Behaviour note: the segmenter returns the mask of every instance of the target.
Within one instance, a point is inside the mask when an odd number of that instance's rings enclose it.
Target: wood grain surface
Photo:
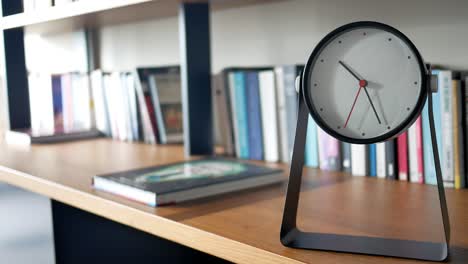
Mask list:
[[[279,233],[286,187],[285,183],[257,189],[252,189],[165,207],[154,208],[143,205],[109,194],[92,189],[92,176],[99,174],[170,163],[184,160],[182,146],[154,146],[142,144],[118,142],[106,139],[84,141],[60,144],[28,146],[0,145],[0,181],[14,185],[155,235],[234,262],[243,263],[419,263],[412,260],[288,248],[282,246],[279,240]],[[421,240],[439,241],[442,235],[442,228],[436,188],[432,186],[364,177],[353,177],[346,174],[308,169],[305,174],[299,209],[298,225],[301,229],[309,231],[374,236]],[[468,191],[446,189],[452,230],[452,239],[450,263],[468,263]],[[287,165],[277,164],[266,165],[287,169]]]

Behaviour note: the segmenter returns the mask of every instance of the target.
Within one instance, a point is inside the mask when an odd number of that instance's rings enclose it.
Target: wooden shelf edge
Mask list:
[[[0,165],[0,181],[50,198],[114,221],[154,235],[227,260],[238,263],[263,263],[267,264],[280,263],[304,263],[299,261],[292,259],[224,237],[211,233],[146,212],[91,194],[33,176],[29,174],[17,171]]]
[[[78,2],[60,6],[56,6],[40,10],[17,14],[4,17],[0,19],[0,26],[3,30],[33,25],[63,19],[109,10],[117,8],[140,4],[150,2],[159,1],[157,0],[101,0],[99,1],[92,1]]]

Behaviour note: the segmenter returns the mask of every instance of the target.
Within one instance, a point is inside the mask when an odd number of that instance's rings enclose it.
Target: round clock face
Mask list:
[[[311,113],[318,125],[328,133],[341,140],[353,143],[371,143],[383,141],[397,135],[414,122],[421,110],[426,98],[426,73],[422,58],[412,43],[400,32],[389,26],[374,22],[356,22],[339,28],[327,35],[319,44],[310,57],[305,68],[303,76],[304,97]]]

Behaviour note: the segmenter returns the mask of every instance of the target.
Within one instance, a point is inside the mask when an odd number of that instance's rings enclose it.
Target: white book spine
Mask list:
[[[99,70],[95,70],[97,71],[92,72],[91,77],[92,96],[93,96],[95,124],[96,129],[106,135],[110,135],[108,130],[106,121],[105,104],[103,91],[103,87],[102,72]]]
[[[355,144],[351,144],[351,172],[353,176],[366,176],[367,174],[367,163],[366,146],[364,145]]]
[[[414,182],[417,183],[421,177],[418,168],[417,146],[416,124],[415,122],[408,130],[408,148],[409,170],[409,178],[410,182]]]
[[[234,135],[234,141],[236,156],[240,157],[241,150],[240,152],[239,132],[239,128],[237,122],[236,100],[235,91],[235,76],[233,72],[228,73],[228,87],[231,103],[231,108],[232,120]]]
[[[275,162],[279,161],[278,127],[277,115],[276,108],[277,110],[276,101],[275,77],[273,71],[260,71],[259,74],[259,85],[261,105],[262,118],[263,134],[264,156],[266,161],[271,162]]]
[[[376,146],[376,167],[377,177],[380,178],[385,178],[386,176],[386,157],[385,142],[381,142],[383,143],[377,143]]]
[[[454,183],[454,167],[453,156],[454,152],[453,147],[454,146],[453,139],[453,126],[452,121],[453,117],[452,106],[453,102],[452,97],[452,76],[451,71],[440,71],[438,77],[439,89],[441,89],[440,98],[441,115],[442,129],[442,166],[444,186],[449,187],[453,187]]]
[[[285,93],[284,74],[282,66],[275,68],[276,84],[277,92],[276,90],[277,98],[277,109],[279,129],[279,137],[280,145],[281,161],[286,163],[289,162],[289,153],[288,136],[287,117],[286,108]]]

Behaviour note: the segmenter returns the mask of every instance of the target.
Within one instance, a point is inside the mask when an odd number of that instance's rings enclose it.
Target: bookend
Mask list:
[[[298,86],[299,100],[299,108],[295,139],[289,179],[280,235],[281,243],[285,246],[295,248],[366,254],[435,261],[443,261],[447,259],[449,250],[450,230],[449,220],[447,207],[436,140],[436,133],[434,123],[432,100],[432,92],[430,87],[428,87],[428,107],[431,138],[436,171],[437,187],[444,231],[444,241],[439,243],[410,240],[406,240],[375,237],[344,235],[322,233],[306,232],[299,230],[296,223],[304,160],[305,146],[308,118],[309,113],[303,97],[303,89]]]

